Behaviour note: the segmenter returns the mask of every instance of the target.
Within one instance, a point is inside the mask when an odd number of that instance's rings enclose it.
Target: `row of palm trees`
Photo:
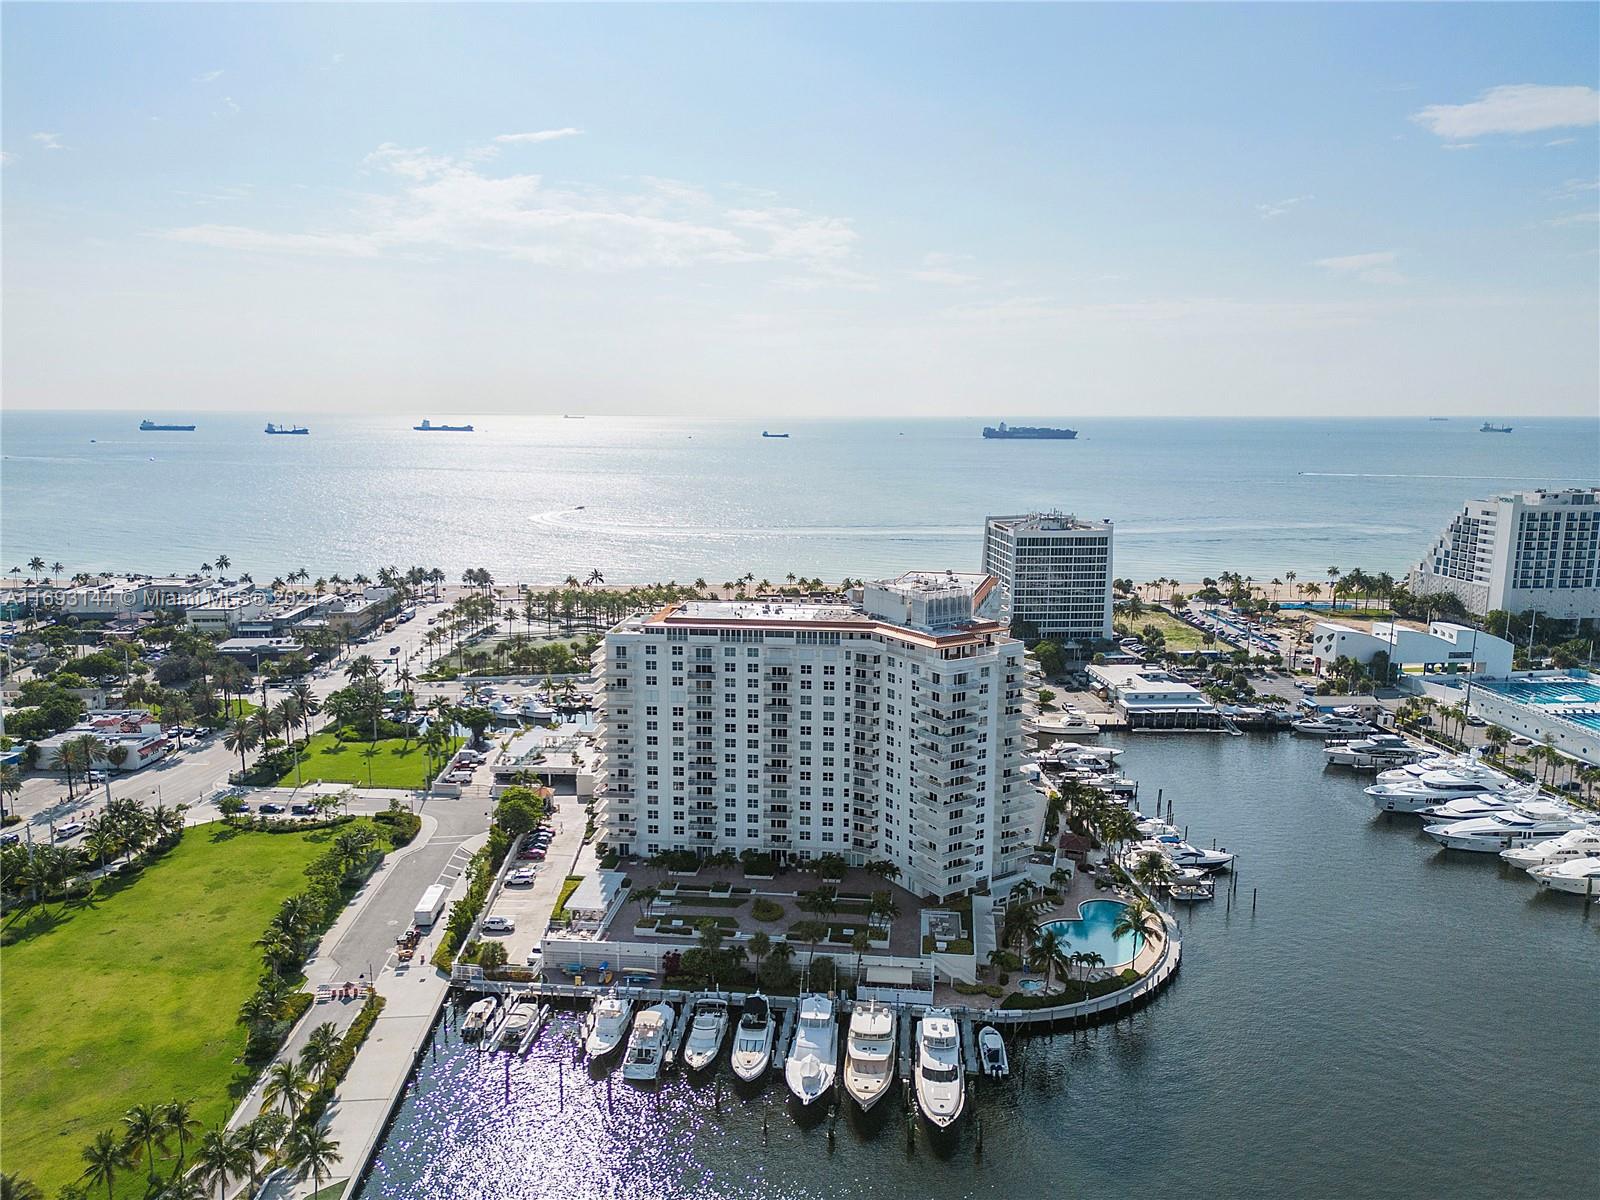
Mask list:
[[[233,1131],[220,1124],[204,1131],[193,1111],[194,1101],[175,1099],[162,1104],[140,1103],[126,1110],[120,1127],[101,1130],[81,1152],[84,1169],[77,1183],[106,1190],[108,1200],[114,1196],[118,1179],[134,1169],[144,1168],[149,1200],[205,1200],[214,1185],[219,1200],[223,1200],[229,1181],[248,1182],[248,1196],[255,1197],[264,1171],[285,1167],[301,1180],[311,1179],[315,1192],[340,1160],[339,1146],[316,1121],[299,1119],[318,1071],[325,1073],[341,1039],[331,1022],[314,1030],[298,1064],[291,1060],[276,1065],[264,1093],[268,1109]],[[28,1180],[7,1175],[3,1192],[15,1200],[42,1200],[42,1192]],[[177,1141],[177,1153],[169,1173],[159,1174],[160,1158],[171,1158],[171,1141]],[[64,1198],[85,1195],[77,1185],[69,1185],[59,1195]]]
[[[48,904],[51,894],[61,893],[64,899],[75,892],[79,881],[124,856],[130,863],[141,851],[169,844],[182,835],[186,806],[148,805],[136,797],[115,797],[86,824],[84,839],[76,846],[16,843],[0,848],[0,887],[9,895],[29,898],[33,903]]]

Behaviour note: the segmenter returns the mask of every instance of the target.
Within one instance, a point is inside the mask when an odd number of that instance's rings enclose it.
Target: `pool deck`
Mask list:
[[[1132,894],[1120,889],[1100,889],[1095,886],[1092,873],[1079,872],[1075,874],[1072,884],[1064,894],[1061,904],[1039,909],[1035,923],[1042,926],[1056,920],[1078,920],[1080,904],[1095,900],[1106,900],[1126,903],[1134,898]],[[997,999],[984,994],[962,994],[946,983],[935,987],[934,1002],[939,1005],[963,1007],[971,1009],[999,1009],[1005,997]],[[1149,972],[1162,957],[1162,942],[1142,944],[1131,965],[1142,975]],[[1022,972],[1020,978],[1042,979],[1043,977]],[[1072,978],[1083,978],[1084,971],[1073,970]],[[1013,972],[1013,990],[1019,974]]]

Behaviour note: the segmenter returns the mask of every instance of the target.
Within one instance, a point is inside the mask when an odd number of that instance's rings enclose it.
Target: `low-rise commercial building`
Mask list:
[[[1125,717],[1130,729],[1219,729],[1223,727],[1223,715],[1201,691],[1158,668],[1140,664],[1097,664],[1087,667],[1087,673],[1105,692],[1117,711]]]
[[[136,771],[164,757],[172,746],[158,719],[146,710],[128,709],[89,714],[69,729],[39,741],[39,765],[50,770],[57,751],[67,742],[87,735],[98,739],[100,747],[92,762],[93,769],[126,772]],[[120,746],[126,753],[113,753]]]
[[[1492,677],[1509,677],[1513,667],[1514,647],[1508,640],[1455,623],[1435,620],[1426,632],[1387,622],[1374,623],[1370,632],[1331,621],[1318,621],[1313,628],[1311,642],[1314,671],[1327,675],[1340,657],[1348,658],[1368,668],[1381,653],[1397,669],[1412,667],[1431,673],[1460,672]]]

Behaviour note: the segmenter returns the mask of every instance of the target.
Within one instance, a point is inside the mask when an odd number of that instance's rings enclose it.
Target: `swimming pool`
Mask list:
[[[1589,728],[1600,729],[1600,686],[1585,672],[1572,672],[1566,675],[1544,678],[1518,678],[1503,680],[1484,680],[1475,685],[1493,693],[1521,703],[1552,710],[1554,714]]]
[[[1137,953],[1140,941],[1136,935],[1113,936],[1112,930],[1127,905],[1115,900],[1089,900],[1080,905],[1078,920],[1059,920],[1045,924],[1042,928],[1059,934],[1067,941],[1066,952],[1092,952],[1100,954],[1107,966],[1119,966],[1129,963]]]

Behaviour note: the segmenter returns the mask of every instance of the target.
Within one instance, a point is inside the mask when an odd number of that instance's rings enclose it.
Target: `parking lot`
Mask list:
[[[510,964],[525,964],[529,949],[541,942],[565,880],[582,847],[585,813],[581,803],[574,797],[563,797],[556,812],[548,819],[553,829],[553,837],[543,862],[530,863],[512,856],[506,864],[506,875],[520,867],[531,866],[536,870],[533,884],[504,884],[493,898],[488,915],[510,918],[516,925],[511,933],[481,932],[482,938],[504,941]]]

